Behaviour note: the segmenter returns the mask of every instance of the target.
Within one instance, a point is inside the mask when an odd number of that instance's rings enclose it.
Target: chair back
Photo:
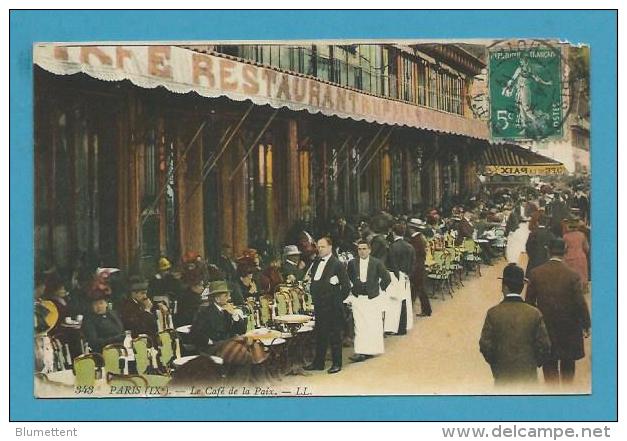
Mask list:
[[[128,355],[127,350],[123,345],[119,344],[110,344],[103,347],[102,351],[102,355],[104,362],[104,367],[107,373],[117,374],[121,374],[122,370],[120,366],[120,357],[124,355]]]
[[[145,373],[150,365],[150,358],[148,352],[149,347],[152,347],[149,337],[143,334],[132,340],[132,344],[133,350],[135,357],[136,365],[138,374],[141,375]]]
[[[475,253],[476,248],[474,240],[470,238],[465,238],[462,246],[465,252],[470,253]]]
[[[168,367],[173,359],[175,358],[176,344],[176,339],[173,335],[171,330],[164,330],[158,334],[160,342],[159,345],[159,357],[160,361],[163,366]]]
[[[72,368],[75,376],[75,386],[94,386],[98,372],[105,363],[100,355],[91,353],[93,354],[84,354],[79,356],[74,359]]]
[[[277,315],[284,315],[288,314],[288,308],[286,296],[281,292],[275,294],[275,302],[277,306]]]
[[[269,321],[271,320],[271,313],[270,304],[269,300],[265,297],[261,297],[260,300],[260,304],[261,308],[260,315],[261,324],[264,325]]]
[[[292,310],[294,314],[299,314],[301,311],[301,303],[298,294],[295,290],[291,290],[291,292]]]

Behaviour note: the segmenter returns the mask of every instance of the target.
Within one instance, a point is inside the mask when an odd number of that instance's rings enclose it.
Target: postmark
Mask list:
[[[480,76],[486,86],[467,98],[474,117],[487,121],[489,125],[492,139],[514,141],[535,141],[551,138],[562,138],[564,134],[563,127],[571,110],[573,88],[581,79],[576,75],[572,75],[565,46],[549,40],[519,40],[499,40],[487,47],[487,71]]]

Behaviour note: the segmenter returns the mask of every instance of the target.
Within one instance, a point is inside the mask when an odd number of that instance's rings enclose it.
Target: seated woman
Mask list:
[[[239,265],[237,271],[238,276],[232,285],[231,294],[233,303],[237,305],[242,305],[248,297],[253,297],[258,300],[260,294],[258,290],[257,285],[254,280],[254,268],[247,265]]]
[[[103,347],[109,344],[116,343],[123,343],[125,337],[125,333],[122,322],[116,313],[107,309],[107,297],[101,292],[92,293],[92,312],[86,316],[82,324],[82,331],[90,347],[92,352],[101,353]]]
[[[230,291],[225,281],[209,282],[209,285],[202,295],[203,304],[200,308],[193,321],[191,329],[191,337],[198,351],[202,354],[213,354],[217,352],[226,341],[235,336],[246,332],[246,320],[241,313],[241,311],[237,310],[229,303],[230,297]]]
[[[191,324],[194,317],[201,303],[201,295],[204,289],[203,282],[200,278],[195,280],[189,281],[189,285],[187,288],[180,292],[178,299],[178,307],[174,318],[175,322],[175,326],[182,326]]]

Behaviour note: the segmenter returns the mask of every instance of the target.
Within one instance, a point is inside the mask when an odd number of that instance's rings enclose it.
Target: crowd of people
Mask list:
[[[507,238],[506,258],[516,264],[522,251],[528,254],[527,277],[531,278],[550,259],[549,246],[557,237],[565,244],[563,262],[576,271],[582,292],[586,289],[588,278],[589,200],[583,189],[557,191],[542,187],[539,192],[482,193],[451,207],[447,212],[434,208],[419,214],[394,215],[381,211],[371,216],[351,219],[341,216],[315,228],[307,224],[299,224],[290,232],[280,255],[275,258],[250,247],[235,257],[228,244],[223,245],[219,258],[210,263],[197,252],[187,252],[175,266],[165,255],[158,259],[155,274],[147,280],[136,274],[128,276],[119,268],[99,268],[82,264],[64,280],[54,268],[37,276],[36,304],[46,300],[54,303],[59,315],[58,322],[46,333],[67,346],[66,360],[86,352],[100,352],[107,344],[124,342],[129,331],[133,338],[145,334],[157,345],[160,329],[190,326],[191,344],[199,354],[218,355],[225,342],[246,332],[253,317],[249,304],[265,299],[272,303],[276,287],[286,284],[298,286],[310,293],[315,309],[315,357],[304,369],[324,370],[327,348],[331,347],[332,363],[328,373],[336,373],[342,369],[342,350],[345,334],[351,334],[354,351],[350,361],[361,362],[384,353],[385,335],[404,335],[412,328],[415,316],[428,317],[433,314],[426,284],[433,244],[445,237],[459,247],[467,240],[488,239],[478,242],[480,261],[490,266],[500,251],[494,246],[497,229]],[[70,339],[62,325],[67,319],[79,321],[82,340]],[[45,329],[44,317],[38,317],[36,308],[37,330]],[[541,303],[541,290],[529,301]]]

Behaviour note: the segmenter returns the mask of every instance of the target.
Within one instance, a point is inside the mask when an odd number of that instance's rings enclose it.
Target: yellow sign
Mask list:
[[[483,175],[525,176],[548,175],[556,175],[563,174],[566,170],[563,164],[537,164],[535,165],[488,165],[484,166]]]

